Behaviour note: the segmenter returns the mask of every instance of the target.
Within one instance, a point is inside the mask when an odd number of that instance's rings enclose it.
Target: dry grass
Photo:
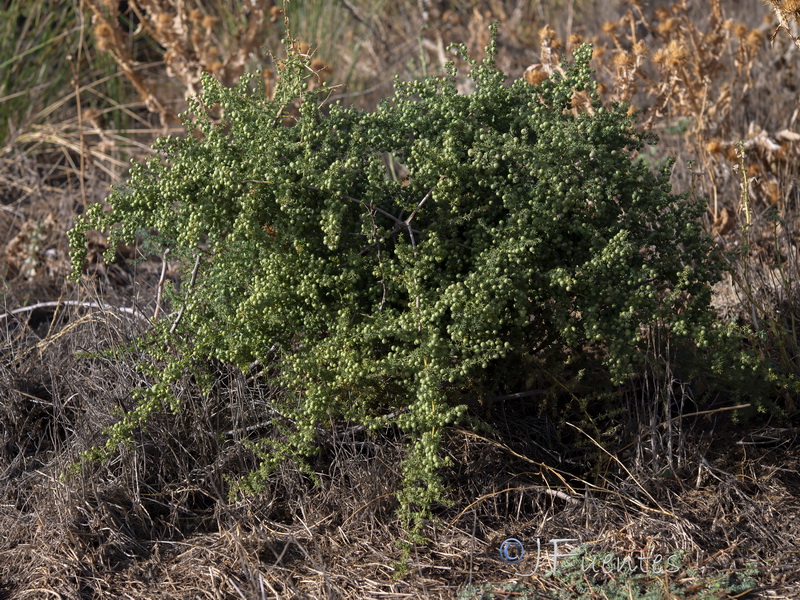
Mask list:
[[[99,441],[102,426],[113,422],[116,409],[129,407],[129,390],[146,382],[129,367],[139,351],[123,357],[96,354],[141,332],[141,323],[120,313],[70,307],[41,315],[25,328],[16,316],[7,325],[2,376],[10,385],[2,394],[2,527],[7,533],[0,548],[3,592],[10,598],[29,598],[45,593],[56,597],[251,598],[451,598],[466,584],[518,585],[518,589],[555,594],[561,584],[545,575],[545,565],[534,576],[520,577],[534,566],[530,562],[511,567],[498,559],[499,542],[512,535],[533,548],[538,538],[552,561],[549,539],[580,539],[621,556],[650,556],[684,550],[700,573],[680,572],[684,586],[702,589],[704,579],[742,569],[748,560],[757,560],[767,571],[762,583],[787,590],[796,577],[792,545],[799,532],[797,429],[765,431],[760,438],[732,428],[723,416],[715,413],[682,418],[682,448],[671,472],[656,474],[634,456],[647,449],[652,431],[643,430],[608,454],[590,451],[592,445],[557,439],[554,428],[524,401],[505,401],[496,406],[492,434],[451,428],[446,446],[456,465],[445,473],[454,504],[441,512],[441,523],[425,531],[432,543],[414,548],[405,572],[397,570],[402,554],[393,542],[403,537],[393,516],[403,443],[391,429],[370,437],[359,429],[337,424],[319,434],[321,452],[312,465],[320,484],[287,465],[261,496],[228,503],[225,477],[246,472],[255,462],[242,440],[257,429],[276,391],[268,380],[220,369],[217,387],[205,396],[188,378],[180,394],[186,405],[178,417],[164,413],[109,465],[89,467],[65,480],[59,478],[78,452]]]
[[[319,484],[287,464],[261,496],[229,502],[229,480],[257,464],[247,440],[275,434],[265,424],[274,390],[267,375],[243,374],[215,364],[216,385],[205,393],[188,376],[179,392],[184,407],[177,416],[165,411],[109,464],[88,466],[67,478],[61,477],[80,452],[103,440],[102,429],[132,405],[131,391],[149,382],[134,366],[147,350],[132,341],[150,327],[144,318],[104,306],[129,308],[150,318],[156,310],[162,258],[140,261],[138,248],[119,248],[116,265],[101,264],[104,240],[97,237],[83,284],[66,287],[66,232],[75,213],[105,196],[109,183],[121,181],[129,158],[146,155],[153,137],[171,128],[204,69],[231,83],[247,68],[259,68],[270,85],[285,21],[272,2],[253,1],[249,20],[234,4],[143,0],[127,3],[87,0],[73,76],[9,128],[0,153],[0,438],[0,598],[452,598],[468,584],[494,586],[461,597],[523,597],[522,592],[555,595],[564,583],[499,561],[499,543],[513,534],[531,548],[536,539],[576,538],[621,556],[684,550],[697,572],[679,574],[688,598],[700,596],[708,577],[732,573],[753,559],[762,570],[760,597],[797,598],[800,586],[796,555],[800,537],[796,405],[793,397],[777,398],[787,417],[780,423],[733,424],[723,396],[705,414],[692,404],[698,392],[665,367],[615,395],[617,436],[557,428],[528,398],[498,401],[487,431],[450,430],[446,448],[455,465],[445,473],[454,502],[426,532],[431,544],[414,546],[402,571],[401,533],[394,512],[403,442],[392,429],[371,437],[358,428],[336,423],[318,433],[320,454],[311,465]],[[479,56],[491,18],[501,19],[501,67],[535,85],[558,69],[559,58],[585,39],[596,44],[595,64],[607,101],[629,101],[642,111],[642,122],[662,136],[659,154],[641,156],[657,167],[666,151],[678,157],[673,180],[677,191],[690,190],[693,169],[695,192],[709,197],[708,230],[730,254],[733,271],[718,287],[716,301],[721,316],[749,322],[758,333],[746,342],[797,374],[799,142],[797,3],[720,0],[700,2],[365,2],[322,3],[314,10],[295,0],[288,11],[294,30],[339,98],[368,107],[388,93],[395,72],[406,78],[441,70],[449,42],[464,41]],[[174,276],[168,262],[162,276]]]

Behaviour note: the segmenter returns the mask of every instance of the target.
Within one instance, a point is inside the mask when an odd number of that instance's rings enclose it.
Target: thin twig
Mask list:
[[[85,172],[87,147],[84,134],[82,106],[80,91],[80,84],[76,66],[81,63],[83,46],[85,19],[83,11],[80,11],[80,28],[81,32],[80,39],[77,50],[77,59],[74,61],[70,60],[70,66],[72,73],[72,82],[74,90],[78,124],[80,149],[79,158],[80,170],[79,175],[80,191],[84,213],[86,212],[87,206],[86,186],[85,182],[86,176]]]
[[[25,220],[25,215],[23,213],[16,211],[8,206],[2,205],[1,207],[0,205],[0,210],[7,212],[12,215],[16,218],[21,220]]]
[[[627,498],[642,509],[657,512],[679,520],[677,515],[663,508],[658,502],[638,480],[633,475],[620,459],[609,451],[581,428],[569,422],[565,423],[579,432],[588,438],[593,444],[621,467],[636,485],[658,508],[657,510],[647,506],[632,498]]]
[[[30,312],[42,308],[57,308],[61,306],[79,306],[85,308],[98,308],[102,311],[113,310],[126,313],[144,321],[150,323],[149,319],[139,311],[134,308],[130,308],[123,306],[109,306],[101,304],[97,302],[82,302],[78,300],[57,300],[50,302],[41,302],[12,310],[0,315],[0,320],[26,312]]]
[[[386,284],[381,253],[381,244],[379,240],[370,245],[370,247],[374,245],[377,249],[376,256],[381,276],[382,296],[381,300],[378,306],[378,312],[381,312],[386,301],[388,292]],[[375,212],[371,209],[368,213],[372,226],[375,238],[378,239],[378,227],[375,218]],[[361,252],[361,254],[366,253],[366,249]]]
[[[543,395],[549,392],[551,390],[541,389],[533,389],[520,392],[503,395],[491,397],[490,400],[491,402],[516,399],[520,399],[534,396]]]
[[[413,235],[413,233],[419,233],[419,232],[411,228],[410,224],[420,209],[432,195],[432,193],[435,188],[435,186],[426,193],[426,194],[413,210],[409,217],[403,220],[400,218],[392,217],[396,223],[395,227],[385,239],[392,237],[396,233],[397,233],[404,227],[408,230],[412,243],[412,248],[416,247]],[[439,183],[446,177],[440,176]]]
[[[563,500],[568,503],[573,504],[579,504],[580,500],[562,491],[554,489],[550,487],[535,485],[524,485],[522,486],[509,487],[501,490],[490,492],[479,497],[462,510],[458,515],[449,522],[449,526],[453,526],[459,519],[471,509],[485,500],[498,496],[504,493],[518,491],[535,491],[541,493]]]
[[[407,219],[405,219],[404,224],[408,227],[413,219],[416,215],[419,210],[427,201],[431,197],[434,190],[435,186],[429,190],[423,198],[414,209]],[[440,176],[439,183],[444,179],[444,176]]]
[[[681,414],[659,424],[660,427],[665,428],[671,423],[675,421],[690,417],[701,416],[735,410],[740,410],[751,407],[751,403],[749,403],[739,405],[717,408],[718,409],[705,410],[696,412]]]
[[[167,265],[167,257],[170,251],[169,248],[164,251],[162,258],[162,269],[157,289],[156,305],[153,316],[153,322],[157,321],[161,308],[161,301],[163,289],[166,277]]]
[[[369,210],[373,210],[389,218],[402,228],[408,226],[404,221],[388,212],[376,206],[372,203],[344,194],[337,194],[316,186],[310,185],[305,185],[304,187],[310,190],[333,194],[341,198],[360,204]],[[247,180],[241,180],[240,183],[250,183],[271,184],[275,184],[275,182],[260,180],[255,180],[249,179]],[[420,233],[418,231],[412,230],[416,233]]]
[[[195,262],[192,272],[189,284],[184,297],[184,301],[181,306],[178,314],[168,333],[173,334],[184,313],[190,292],[195,282],[200,262],[201,253],[198,253]]]
[[[43,308],[57,308],[61,306],[76,306],[88,308],[97,308],[103,311],[111,309],[132,315],[149,323],[149,319],[143,314],[135,308],[109,306],[94,302],[90,302],[66,300],[53,301],[43,302],[15,309],[0,315],[0,320],[4,319],[17,314],[28,312]]]

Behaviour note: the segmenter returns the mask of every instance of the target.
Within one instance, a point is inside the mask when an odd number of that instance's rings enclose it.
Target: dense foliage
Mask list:
[[[656,327],[702,344],[711,323],[709,283],[719,275],[698,221],[703,205],[671,194],[668,167],[657,176],[633,156],[650,139],[637,128],[625,105],[602,106],[589,65],[591,47],[577,49],[573,62],[534,87],[521,79],[506,86],[506,75],[495,66],[493,40],[482,63],[469,58],[462,47],[456,51],[468,63],[475,90],[467,95],[457,92],[457,71],[451,64],[445,76],[397,83],[395,95],[370,113],[326,103],[327,90],[305,91],[306,68],[302,57],[290,54],[272,100],[252,78],[229,90],[208,76],[185,121],[189,136],[163,138],[156,145],[159,155],[133,168],[129,182],[113,189],[107,209],[94,205],[70,233],[76,274],[84,258],[84,238],[89,228],[110,232],[113,241],[145,235],[185,261],[184,289],[173,295],[177,326],[165,319],[157,327],[171,360],[129,424],[144,419],[193,361],[217,360],[246,367],[254,361],[272,365],[286,392],[276,409],[286,430],[285,443],[263,448],[264,468],[244,485],[253,485],[282,459],[312,453],[317,427],[339,418],[376,427],[394,423],[410,436],[411,443],[404,469],[406,488],[400,500],[407,514],[423,515],[442,492],[436,473],[443,463],[439,448],[443,427],[459,419],[471,394],[497,392],[503,364],[535,366],[595,347],[614,378],[622,379],[638,364],[648,328]],[[589,101],[579,106],[575,93],[582,93]]]

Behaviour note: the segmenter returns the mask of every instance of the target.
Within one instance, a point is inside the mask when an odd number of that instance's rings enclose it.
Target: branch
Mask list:
[[[171,249],[167,248],[163,253],[162,264],[162,269],[157,288],[156,306],[154,312],[153,319],[154,323],[158,318],[161,308],[161,301],[163,289],[166,277],[167,267],[167,257]]]
[[[192,272],[189,284],[184,297],[184,301],[181,306],[178,314],[170,329],[169,333],[173,334],[184,313],[187,301],[191,290],[194,285],[200,262],[201,253],[198,252]]]
[[[417,205],[409,216],[405,220],[389,215],[396,223],[392,231],[387,235],[368,246],[360,252],[360,255],[366,254],[369,249],[392,237],[403,228],[406,228],[409,232],[410,239],[412,244],[412,248],[416,249],[416,243],[414,237],[415,233],[419,234],[420,232],[412,228],[410,224],[419,210],[432,195],[435,186],[434,185]],[[446,177],[440,176],[439,183]]]
[[[0,320],[6,319],[11,316],[44,308],[56,308],[60,306],[76,306],[88,308],[97,308],[103,311],[111,309],[131,315],[150,323],[149,319],[142,313],[135,308],[108,306],[94,302],[88,302],[63,300],[53,301],[43,302],[15,309],[0,315]]]
[[[315,191],[332,194],[344,199],[360,204],[367,209],[381,214],[389,218],[395,222],[396,226],[403,227],[409,226],[406,222],[386,211],[376,206],[371,202],[364,201],[345,194],[339,194],[311,185],[304,185],[305,188]],[[260,180],[255,180],[249,179],[247,180],[241,180],[240,183],[250,183],[271,184],[275,184],[275,182]]]
[[[404,224],[408,227],[415,216],[419,210],[426,202],[432,195],[432,193],[435,188],[434,185],[427,193],[414,209],[407,219],[405,219]],[[437,184],[442,181],[445,177],[441,175]]]

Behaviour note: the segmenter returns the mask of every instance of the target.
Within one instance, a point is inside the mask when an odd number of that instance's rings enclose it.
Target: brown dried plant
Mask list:
[[[800,0],[765,0],[766,3],[771,6],[778,20],[779,24],[769,39],[773,41],[781,29],[785,30],[799,49],[800,47],[800,37],[794,34],[791,26],[791,22],[800,27]]]
[[[719,0],[710,0],[710,9],[703,21],[692,16],[687,2],[683,0],[647,15],[639,2],[630,2],[629,8],[618,20],[604,23],[599,34],[592,39],[595,49],[594,63],[601,79],[600,93],[607,102],[627,102],[640,112],[644,126],[662,132],[683,131],[681,155],[692,156],[703,168],[704,174],[698,183],[712,199],[712,220],[719,221],[722,196],[735,198],[738,183],[736,143],[745,137],[746,161],[754,199],[763,198],[768,204],[777,205],[790,194],[792,187],[786,178],[791,176],[790,163],[800,160],[800,149],[793,139],[796,134],[785,127],[780,132],[768,133],[747,114],[758,65],[762,64],[766,52],[764,31],[728,19]],[[540,62],[529,67],[523,75],[534,86],[559,69],[561,46],[570,51],[583,41],[582,36],[572,35],[563,45],[552,28],[546,27],[540,31]],[[797,19],[800,14],[800,0],[774,1],[773,5],[780,4],[783,16]]]
[[[131,54],[125,40],[125,34],[119,24],[118,3],[95,0],[87,0],[87,4],[92,11],[92,21],[96,45],[102,51],[108,52],[113,58],[122,72],[134,87],[150,112],[157,113],[164,128],[168,127],[168,122],[174,118],[163,102],[154,93],[153,86],[147,83],[136,70],[136,63]]]
[[[174,119],[174,114],[168,107],[173,94],[162,95],[135,70],[137,63],[129,49],[133,44],[133,38],[143,32],[163,49],[163,58],[167,76],[181,84],[185,97],[198,94],[202,72],[211,72],[227,85],[232,84],[245,70],[248,59],[258,52],[281,11],[267,0],[254,0],[245,4],[246,24],[241,24],[232,30],[224,30],[219,16],[206,13],[199,2],[187,2],[183,0],[133,0],[127,4],[140,25],[136,31],[127,31],[121,27],[117,3],[100,0],[86,0],[93,15],[92,20],[98,47],[110,54],[144,101],[147,109],[159,115],[162,125],[166,127],[167,122]]]

